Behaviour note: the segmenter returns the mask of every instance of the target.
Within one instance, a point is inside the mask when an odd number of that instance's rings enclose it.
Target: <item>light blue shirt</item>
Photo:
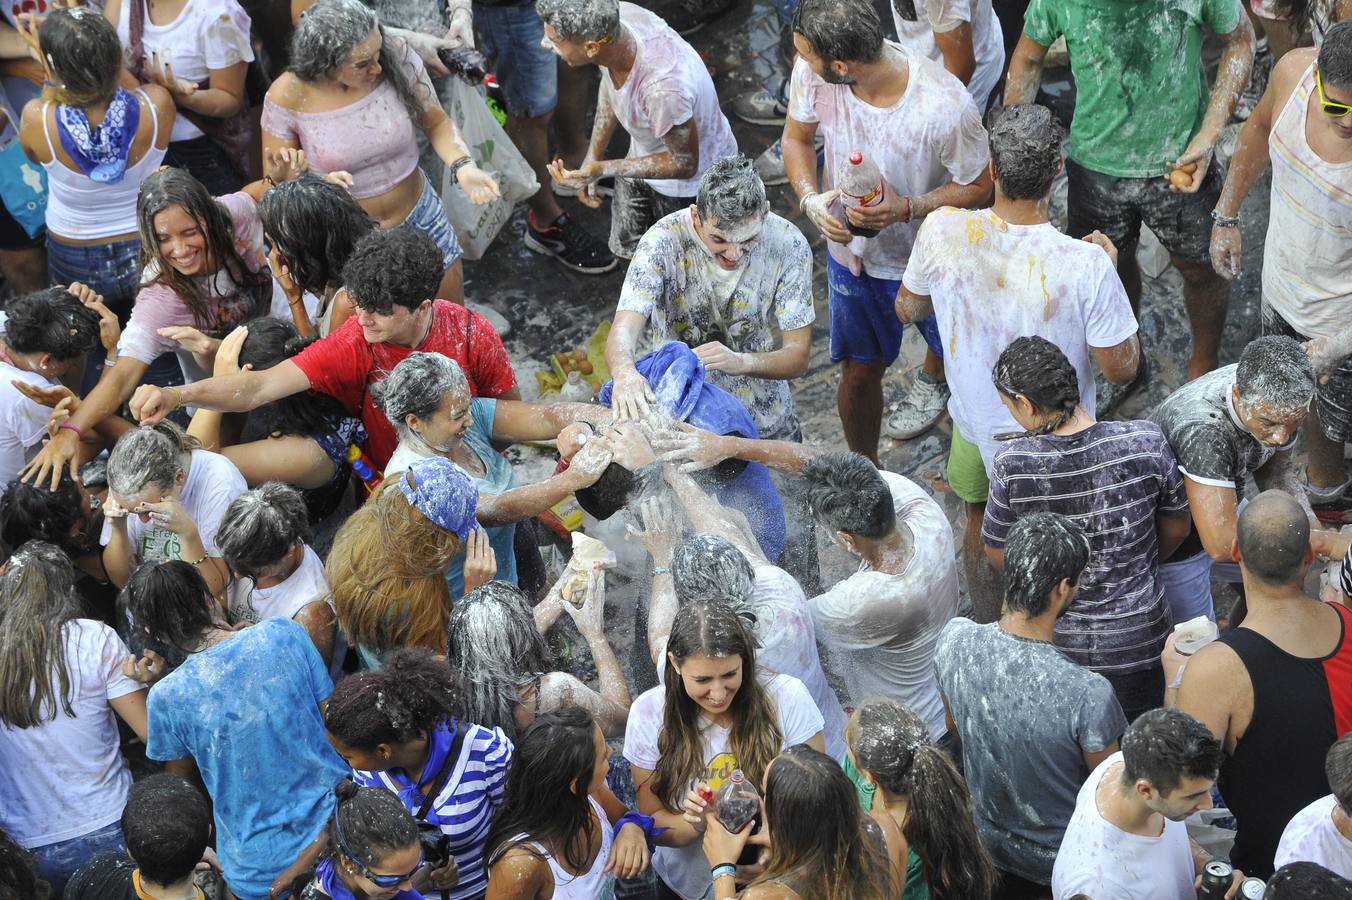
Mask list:
[[[500,494],[519,485],[512,464],[492,446],[491,439],[496,411],[496,399],[474,398],[470,405],[472,424],[465,432],[464,439],[486,468],[484,478],[474,477],[475,483],[481,493]],[[496,558],[497,568],[495,579],[517,584],[517,569],[514,548],[516,523],[486,528]],[[460,598],[464,592],[464,580],[463,571],[465,556],[462,552],[451,563],[446,574],[453,600]]]

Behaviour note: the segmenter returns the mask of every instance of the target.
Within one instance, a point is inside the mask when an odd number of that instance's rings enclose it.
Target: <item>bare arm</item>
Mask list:
[[[542,482],[514,488],[499,494],[480,493],[476,514],[479,524],[486,528],[518,522],[538,514],[578,490],[594,484],[599,474],[592,474],[574,465]]]
[[[1237,532],[1237,504],[1236,493],[1233,488],[1203,484],[1185,475],[1185,486],[1192,514],[1192,519],[1204,549],[1215,562],[1235,562],[1232,551]]]
[[[165,85],[179,107],[205,116],[227,118],[239,112],[243,101],[248,62],[242,61],[226,68],[209,70],[208,89],[198,89],[193,85],[192,90],[184,91],[172,83]]]
[[[734,374],[767,379],[785,380],[799,377],[806,372],[810,357],[811,335],[812,325],[807,325],[782,333],[781,348],[775,350],[758,352],[744,352],[732,351],[720,344],[707,344],[694,349],[708,369],[725,371]]]
[[[674,466],[664,465],[663,475],[680,502],[694,530],[720,535],[739,549],[753,564],[767,562],[745,518],[724,506],[700,488],[689,475],[678,471]]]
[[[332,662],[337,624],[335,612],[328,599],[322,598],[314,601],[301,608],[292,618],[307,631],[327,668]]]
[[[651,387],[635,366],[635,353],[648,322],[646,315],[630,310],[621,310],[616,312],[605,346],[605,359],[613,379],[612,407],[618,420],[638,419],[647,414],[655,399]]]
[[[964,184],[951,181],[925,194],[910,198],[910,217],[912,221],[921,219],[934,210],[942,207],[979,208],[989,205],[993,194],[993,180],[988,166],[971,184]]]
[[[702,839],[702,835],[687,821],[682,813],[670,810],[652,791],[651,784],[654,775],[653,771],[631,766],[631,773],[635,785],[638,811],[654,818],[656,826],[670,828],[666,835],[671,842],[663,845],[678,847],[690,845]]]
[[[907,324],[912,324],[923,320],[933,315],[933,305],[931,297],[927,295],[919,295],[912,292],[903,284],[899,288],[895,303],[895,312],[900,321]]]
[[[1114,384],[1123,385],[1129,384],[1136,376],[1139,369],[1140,359],[1140,345],[1138,336],[1134,334],[1125,340],[1114,346],[1105,348],[1090,347],[1091,353],[1106,378]]]
[[[1042,70],[1048,47],[1033,40],[1026,34],[1022,34],[1013,52],[1009,67],[1004,98],[1005,105],[1026,104],[1035,102],[1040,85]]]
[[[1155,519],[1157,535],[1158,553],[1158,560],[1168,560],[1187,537],[1191,529],[1192,520],[1188,513],[1178,514],[1157,513]]]
[[[608,176],[636,178],[665,178],[686,179],[694,177],[698,173],[699,159],[698,128],[693,117],[686,122],[673,126],[662,139],[666,149],[662,152],[645,156],[598,161],[600,176]]]
[[[155,424],[179,405],[196,405],[227,412],[247,412],[264,404],[310,389],[310,380],[293,360],[288,359],[268,369],[260,371],[244,371],[234,375],[209,378],[176,388],[160,388],[143,384],[133,396],[130,404],[133,416],[144,424]]]
[[[804,197],[818,190],[815,139],[819,123],[804,123],[790,117],[786,119],[781,145],[786,172],[800,204]]]
[[[549,865],[542,857],[526,849],[518,847],[510,850],[495,862],[488,871],[488,884],[484,900],[535,900],[540,897],[553,895],[554,881]]]
[[[146,701],[148,691],[144,689],[125,694],[108,702],[114,711],[143,743],[147,740],[148,731]]]
[[[549,440],[555,438],[565,428],[577,422],[586,422],[596,427],[609,425],[613,416],[609,408],[593,403],[560,402],[546,403],[530,403],[521,401],[499,400],[496,405],[492,435],[493,442],[504,441],[509,442]]]
[[[751,439],[730,435],[725,436],[695,428],[684,423],[678,423],[674,431],[668,434],[654,436],[652,444],[661,461],[665,463],[683,463],[682,470],[687,472],[710,467],[726,459],[735,458],[757,463],[791,474],[800,474],[809,461],[826,450],[811,445],[793,442]]]
[[[110,415],[127,399],[148,368],[146,364],[130,357],[121,357],[115,366],[105,369],[97,385],[81,403],[67,422],[84,433],[91,433],[97,424]],[[39,483],[49,478],[51,489],[55,490],[63,468],[69,468],[72,478],[77,478],[80,461],[79,437],[71,429],[60,429],[45,445],[23,471],[24,480]]]
[[[970,82],[976,68],[971,26],[970,22],[963,22],[950,31],[942,32],[934,31],[935,44],[942,54],[944,67],[966,85]]]
[[[1176,696],[1176,707],[1204,724],[1221,743],[1227,752],[1233,752],[1235,743],[1241,735],[1232,733],[1234,703],[1243,692],[1251,690],[1251,683],[1246,670],[1233,650],[1224,644],[1213,642],[1200,649],[1188,660]]]

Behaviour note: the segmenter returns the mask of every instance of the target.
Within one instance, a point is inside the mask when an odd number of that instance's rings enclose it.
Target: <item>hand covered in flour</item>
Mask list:
[[[834,189],[823,193],[813,192],[805,195],[801,202],[800,207],[809,220],[827,238],[838,243],[849,243],[853,236],[844,223],[831,213],[831,206],[839,196],[839,190]]]
[[[662,462],[676,465],[679,471],[687,474],[717,465],[729,456],[724,450],[720,436],[708,431],[700,429],[683,422],[673,422],[671,428],[656,433],[652,439],[652,445]]]
[[[589,642],[605,639],[604,617],[606,597],[605,570],[599,567],[590,571],[587,576],[580,606],[575,601],[562,604],[562,607],[574,621],[581,636]]]
[[[1327,383],[1333,373],[1352,353],[1352,329],[1347,332],[1329,337],[1317,337],[1305,342],[1303,346],[1321,383]]]

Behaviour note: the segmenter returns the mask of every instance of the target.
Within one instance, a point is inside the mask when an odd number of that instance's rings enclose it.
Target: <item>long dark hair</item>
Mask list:
[[[260,213],[265,231],[296,284],[304,290],[321,297],[329,290],[342,285],[342,269],[358,241],[378,225],[344,187],[308,172],[300,178],[280,184],[264,194],[260,206]]]
[[[47,483],[31,484],[17,479],[9,483],[0,497],[0,548],[6,553],[30,540],[44,541],[55,545],[72,558],[80,557],[98,550],[98,532],[86,511],[88,501],[68,473],[63,473],[56,490],[49,490]]]
[[[12,728],[31,728],[57,716],[60,711],[73,718],[72,682],[66,659],[65,625],[82,615],[82,604],[74,589],[74,573],[68,558],[53,544],[31,540],[10,557],[0,578],[0,721]]]
[[[992,377],[996,389],[1011,400],[1020,395],[1026,398],[1039,414],[1046,417],[1042,425],[1032,431],[996,434],[997,441],[1048,434],[1071,420],[1080,401],[1078,375],[1066,356],[1056,345],[1039,336],[1024,336],[1014,340],[1002,351],[993,368]]]
[[[335,687],[323,711],[326,729],[342,743],[361,750],[371,750],[381,743],[403,743],[431,733],[459,712],[459,683],[448,663],[428,650],[407,648],[394,651],[387,656],[381,669],[364,671],[344,678]]]
[[[752,883],[777,882],[787,885],[802,896],[830,900],[888,900],[892,894],[893,882],[877,841],[859,805],[854,786],[836,761],[806,744],[799,744],[787,749],[770,763],[765,782],[764,806],[771,840],[771,855],[763,873]]]
[[[995,886],[995,868],[975,829],[970,793],[952,760],[931,739],[927,726],[914,712],[895,700],[878,698],[865,701],[856,712],[846,736],[858,768],[871,774],[884,792],[909,799],[902,831],[909,847],[914,848],[924,864],[926,879],[934,896],[965,900],[988,900]]]
[[[213,318],[198,294],[196,279],[178,272],[161,252],[154,225],[155,217],[172,205],[179,205],[203,233],[209,261],[220,267],[238,289],[254,295],[255,305],[267,309],[265,300],[270,297],[271,274],[266,265],[254,272],[244,260],[235,245],[233,224],[229,213],[194,176],[185,170],[164,166],[151,173],[142,184],[137,199],[137,219],[141,245],[141,265],[143,270],[154,262],[155,274],[149,284],[161,284],[170,288],[191,311],[197,328],[211,330]],[[214,296],[216,279],[209,278],[205,280]]]
[[[123,64],[122,48],[115,26],[96,11],[77,7],[73,9],[53,9],[43,19],[38,30],[39,47],[56,81],[57,100],[60,104],[79,109],[110,101],[115,94]]]
[[[485,859],[490,867],[512,849],[520,846],[539,857],[531,842],[541,842],[575,871],[585,871],[591,863],[591,849],[598,827],[586,792],[596,763],[595,742],[595,722],[590,713],[579,707],[565,707],[540,715],[525,730],[515,748],[502,806],[498,809],[485,842]]]
[[[251,424],[270,437],[297,435],[312,437],[330,431],[332,420],[348,415],[345,408],[332,396],[312,390],[307,390],[265,404],[250,413]],[[293,323],[277,317],[268,316],[249,321],[247,336],[240,351],[239,362],[241,366],[250,365],[256,371],[266,370],[298,354],[316,339],[300,337]]]
[[[722,603],[692,600],[676,613],[668,643],[669,656],[665,663],[664,716],[658,739],[659,760],[652,779],[652,792],[673,810],[691,781],[704,767],[698,705],[688,694],[671,658],[683,662],[693,656],[742,658],[742,681],[730,704],[729,713],[733,721],[729,741],[730,749],[745,774],[758,784],[770,762],[780,750],[783,739],[774,702],[757,677],[754,637],[736,611]]]
[[[461,674],[464,692],[463,707],[466,719],[487,727],[500,727],[513,740],[516,736],[515,708],[520,704],[521,689],[552,668],[544,640],[535,624],[532,612],[524,594],[514,585],[501,581],[491,581],[470,592],[454,604],[449,619],[448,656]]]
[[[135,626],[145,628],[152,638],[181,653],[193,653],[199,648],[204,634],[214,623],[212,608],[217,605],[208,586],[195,566],[179,559],[163,562],[145,562],[134,571],[123,589],[119,604],[125,606]]]

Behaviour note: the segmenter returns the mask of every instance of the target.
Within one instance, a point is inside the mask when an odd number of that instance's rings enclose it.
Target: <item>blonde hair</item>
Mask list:
[[[434,524],[408,502],[393,480],[386,481],[365,505],[352,514],[337,533],[326,564],[338,621],[350,640],[378,654],[402,647],[419,647],[445,653],[451,597],[445,574],[452,560],[462,549],[460,538]]]

